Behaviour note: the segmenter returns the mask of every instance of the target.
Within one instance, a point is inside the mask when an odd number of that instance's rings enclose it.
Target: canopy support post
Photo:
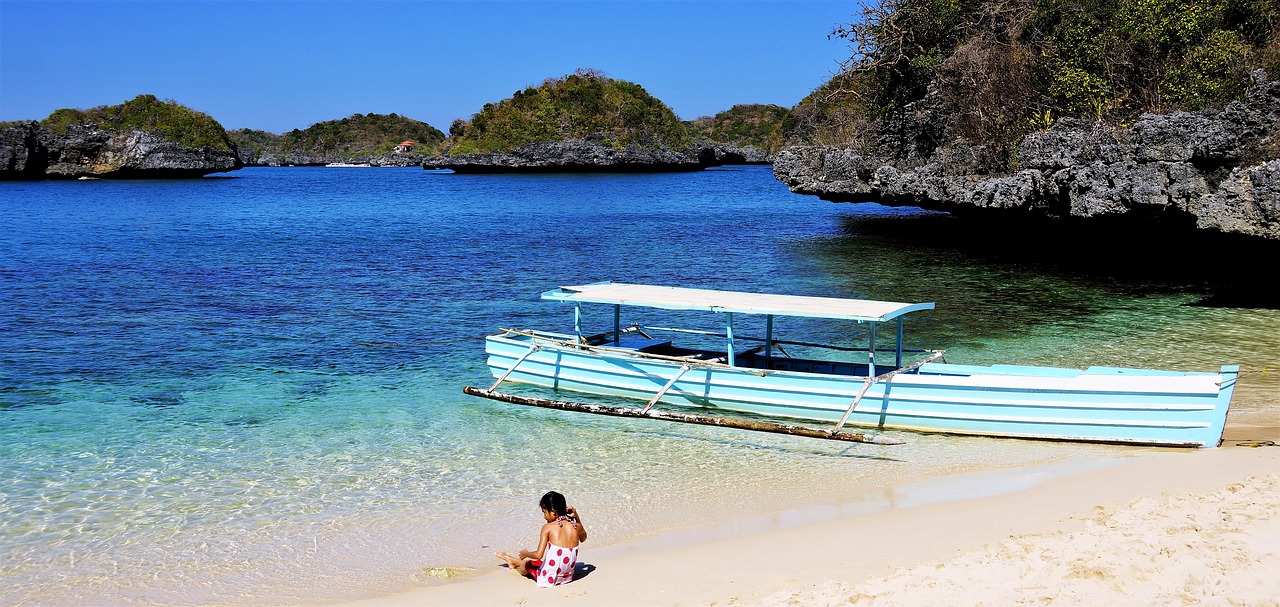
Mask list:
[[[899,316],[897,319],[896,354],[895,367],[898,368],[902,367],[903,353],[903,317]]]
[[[773,326],[774,316],[771,314],[767,316],[766,326],[765,353],[765,369],[771,369],[771,363],[773,344]]]
[[[870,324],[870,337],[868,353],[868,362],[869,366],[868,377],[872,377],[876,376],[875,352],[876,352],[876,329],[877,323],[873,321]]]
[[[735,355],[733,329],[733,312],[727,312],[727,329],[726,333],[727,337],[727,362],[730,367],[736,366],[735,363]]]
[[[683,374],[692,368],[688,365],[681,365],[676,373],[654,396],[645,406],[641,411],[642,414],[647,413],[665,394],[676,382]]]
[[[621,304],[615,304],[614,313],[614,344],[619,346],[620,342],[621,333],[620,318],[620,314]]]
[[[576,338],[579,344],[584,343],[582,328],[582,311],[581,302],[575,302],[574,313],[574,326]]]

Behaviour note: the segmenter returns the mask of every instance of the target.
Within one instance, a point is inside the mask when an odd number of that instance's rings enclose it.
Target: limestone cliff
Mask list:
[[[242,165],[234,149],[224,150],[207,147],[187,147],[150,131],[107,129],[90,124],[72,125],[62,134],[54,134],[40,127],[38,123],[28,122],[0,130],[0,179],[15,180],[94,178],[189,178],[239,169]]]
[[[990,174],[979,159],[980,154],[962,141],[935,147],[918,143],[946,139],[917,135],[934,131],[941,121],[927,97],[906,113],[911,119],[890,129],[902,139],[896,158],[874,157],[848,149],[822,146],[800,146],[782,150],[775,159],[774,174],[793,191],[835,201],[864,201],[953,212],[999,214],[1003,219],[1016,216],[1113,223],[1131,221],[1148,229],[1212,231],[1280,241],[1280,91],[1280,81],[1270,80],[1259,70],[1244,99],[1219,110],[1144,115],[1124,129],[1067,118],[1022,140],[1018,149],[1019,167],[1012,173]]]

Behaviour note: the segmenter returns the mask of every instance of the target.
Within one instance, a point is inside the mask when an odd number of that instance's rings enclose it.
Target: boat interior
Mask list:
[[[851,376],[867,376],[869,364],[862,363],[791,357],[781,348],[775,345],[773,353],[766,355],[766,345],[762,344],[746,350],[735,352],[734,367]],[[666,357],[672,357],[704,362],[728,364],[728,353],[724,350],[700,349],[676,345],[670,340],[638,335],[626,334],[615,340],[611,333],[589,337],[587,344],[619,349],[624,349]],[[889,370],[891,366],[877,365],[877,372]]]

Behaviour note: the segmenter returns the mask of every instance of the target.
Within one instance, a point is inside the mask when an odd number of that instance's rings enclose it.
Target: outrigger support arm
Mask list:
[[[681,365],[676,373],[654,396],[646,405],[640,413],[647,413],[676,382],[685,372],[689,371],[692,367],[688,365]]]
[[[667,421],[708,425],[815,438],[886,445],[904,444],[900,439],[879,435],[844,432],[762,421],[708,416],[658,410],[645,412],[633,407],[617,407],[587,403],[536,398],[497,392],[465,385],[463,391],[467,394],[509,403],[578,412],[625,417],[655,419]]]
[[[541,345],[534,343],[536,344],[531,345],[530,349],[517,359],[494,383],[490,388],[491,391],[496,389],[516,368],[518,366],[531,355],[541,349]]]
[[[943,356],[945,351],[939,350],[935,350],[931,355],[906,367],[899,368],[879,376],[868,376],[861,389],[857,394],[835,427],[837,433],[841,429],[866,393],[874,384],[883,381],[887,381],[897,374],[910,371]]]

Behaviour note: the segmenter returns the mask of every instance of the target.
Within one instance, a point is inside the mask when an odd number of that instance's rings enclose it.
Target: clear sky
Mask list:
[[[845,41],[826,37],[837,24],[850,21],[859,8],[856,1],[600,0],[578,2],[458,0],[387,1],[105,0],[75,2],[0,0],[0,121],[42,119],[56,109],[118,104],[146,92],[210,114],[227,129],[254,128],[278,133],[360,113],[398,114],[422,120],[446,132],[454,118],[468,119],[486,103],[500,101],[518,90],[584,67],[601,70],[610,77],[638,83],[686,120],[727,110],[735,104],[762,103],[791,107],[830,77],[849,52]]]

